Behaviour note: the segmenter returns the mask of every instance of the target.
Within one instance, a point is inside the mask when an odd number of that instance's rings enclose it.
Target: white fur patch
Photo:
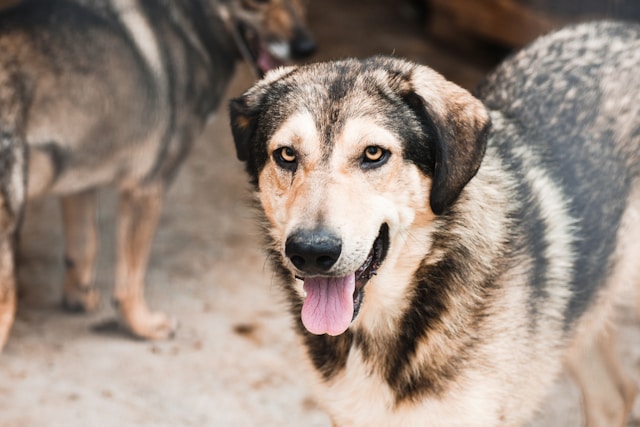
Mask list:
[[[114,7],[119,14],[120,18],[140,52],[156,77],[160,82],[164,75],[160,48],[153,31],[145,16],[140,12],[137,0],[113,0]]]
[[[17,143],[16,141],[6,136],[2,136],[0,139],[0,153],[5,150],[12,150],[14,154],[14,159],[15,163],[12,167],[13,171],[10,176],[11,183],[8,185],[11,190],[8,194],[10,200],[4,201],[9,203],[12,209],[15,209],[23,203],[25,196],[25,189],[22,170],[24,166],[24,158],[22,149],[15,149],[12,145]]]
[[[545,290],[550,296],[540,308],[547,314],[548,318],[555,318],[558,322],[562,322],[562,317],[571,296],[571,291],[567,285],[572,280],[574,273],[575,256],[572,246],[576,239],[576,220],[570,215],[567,201],[569,197],[554,181],[547,171],[541,166],[542,162],[538,155],[529,147],[520,145],[512,150],[522,163],[526,181],[531,187],[533,194],[541,209],[541,214],[546,230],[544,237],[546,245],[544,256],[548,263]]]

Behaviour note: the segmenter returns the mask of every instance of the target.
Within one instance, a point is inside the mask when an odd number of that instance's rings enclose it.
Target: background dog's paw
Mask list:
[[[178,321],[174,318],[164,315],[164,320],[156,323],[155,327],[151,326],[144,330],[133,331],[131,327],[118,318],[110,318],[97,323],[92,326],[92,330],[97,333],[104,335],[123,336],[127,336],[143,340],[150,340],[157,341],[170,339],[174,338],[177,329],[179,325]]]
[[[66,311],[76,313],[83,313],[95,311],[99,305],[100,297],[100,292],[93,288],[86,288],[82,289],[76,289],[72,291],[65,291],[62,302],[62,306]]]
[[[137,338],[149,340],[162,340],[174,338],[178,325],[178,320],[162,312],[152,312],[146,311],[143,313],[138,313],[134,316],[123,316],[127,329]]]

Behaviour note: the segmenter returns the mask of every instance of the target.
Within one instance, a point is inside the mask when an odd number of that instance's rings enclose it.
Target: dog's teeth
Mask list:
[[[286,59],[290,57],[290,47],[288,43],[284,42],[273,42],[268,45],[268,49],[270,53],[280,59]]]

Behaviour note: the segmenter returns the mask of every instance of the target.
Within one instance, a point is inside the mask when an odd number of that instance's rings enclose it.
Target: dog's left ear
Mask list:
[[[442,214],[454,203],[465,186],[478,171],[484,154],[491,124],[488,112],[484,105],[467,91],[445,79],[439,74],[427,67],[419,66],[413,69],[410,79],[411,90],[405,97],[418,114],[424,114],[423,119],[432,124],[436,134],[433,153],[435,158],[434,173],[430,195],[430,204],[434,214]]]

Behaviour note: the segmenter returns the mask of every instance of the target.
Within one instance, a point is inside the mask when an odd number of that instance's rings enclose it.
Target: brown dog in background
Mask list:
[[[114,300],[125,325],[136,337],[161,340],[173,334],[177,322],[165,314],[149,310],[144,299],[144,276],[152,239],[161,212],[165,191],[210,114],[217,108],[238,60],[248,59],[259,74],[291,58],[305,56],[315,48],[303,21],[303,9],[298,0],[177,0],[163,3],[140,0],[107,0],[100,2],[81,0],[25,0],[0,15],[0,349],[5,344],[14,318],[16,301],[13,240],[26,200],[47,193],[61,196],[66,241],[65,254],[64,305],[71,310],[93,310],[99,299],[93,284],[97,242],[95,218],[95,190],[106,185],[117,186],[119,197]]]

